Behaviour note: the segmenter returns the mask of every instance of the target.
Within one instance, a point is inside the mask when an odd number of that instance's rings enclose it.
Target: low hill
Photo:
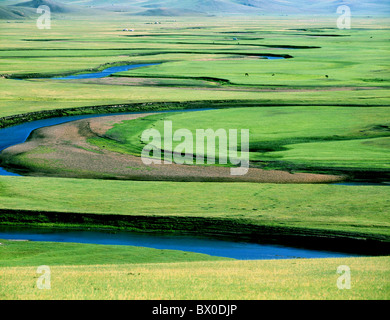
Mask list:
[[[197,11],[185,9],[177,9],[161,8],[158,8],[154,9],[150,9],[139,13],[136,15],[149,16],[192,16],[205,15],[204,13]]]
[[[80,10],[80,7],[63,4],[52,0],[31,0],[33,1],[29,1],[20,3],[14,5],[15,7],[36,8],[43,5],[48,6],[53,13],[72,13],[76,12]]]
[[[131,6],[132,13],[153,9],[181,9],[190,10],[207,14],[217,14],[221,15],[226,14],[273,14],[277,15],[282,14],[305,14],[303,15],[318,14],[332,15],[336,14],[337,7],[341,5],[348,5],[354,13],[359,15],[378,14],[390,14],[390,2],[387,0],[319,0],[315,1],[309,0],[85,0],[81,2],[80,0],[62,0],[63,2],[77,4],[82,4],[87,6],[100,7]]]
[[[150,0],[143,3],[143,7],[152,8],[160,8],[162,7],[172,9],[188,10],[197,12],[201,12],[205,14],[243,14],[260,13],[261,11],[259,8],[251,7],[240,4],[230,0],[172,0],[164,1],[154,0]]]
[[[63,15],[86,16],[102,16],[111,13],[107,10],[101,10],[97,8],[92,8],[82,5],[77,5],[70,2],[66,3],[59,2],[52,0],[30,0],[32,1],[20,2],[7,6],[3,6],[7,11],[11,10],[12,11],[18,10],[19,11],[32,13],[34,19],[36,16],[36,9],[40,6],[48,6],[53,14]]]
[[[28,11],[30,10],[22,10],[18,8],[7,7],[5,6],[0,6],[0,19],[9,20],[20,20],[28,18],[30,18],[30,14],[33,13]]]
[[[36,8],[40,5],[46,5],[50,7],[53,13],[72,13],[80,15],[86,15],[89,13],[83,10],[90,10],[99,9],[100,14],[112,12],[120,12],[137,15],[152,16],[187,16],[192,15],[197,16],[201,14],[206,15],[291,15],[297,14],[302,15],[311,15],[315,14],[326,15],[336,15],[337,8],[341,5],[348,5],[351,9],[353,15],[390,15],[390,2],[387,0],[320,0],[316,1],[308,0],[59,0],[60,2],[53,0],[32,0],[20,3],[16,0],[6,0],[5,4],[11,4],[20,8]],[[0,16],[14,16],[8,9],[3,9],[10,7],[3,5]]]

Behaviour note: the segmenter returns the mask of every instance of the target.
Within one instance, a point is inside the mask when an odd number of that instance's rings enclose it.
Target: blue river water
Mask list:
[[[162,235],[146,233],[117,232],[113,233],[98,231],[85,231],[45,229],[19,228],[0,226],[0,239],[58,242],[81,243],[108,245],[123,245],[147,247],[151,248],[177,250],[200,253],[243,260],[258,260],[308,258],[332,258],[358,256],[345,253],[303,249],[277,245],[261,244],[212,239],[203,237]],[[115,114],[100,114],[72,116],[39,120],[9,127],[0,130],[0,152],[8,147],[25,142],[29,136],[31,132],[39,128],[56,125],[81,119],[117,115],[124,113]],[[51,78],[57,80],[88,79],[106,77],[116,73],[158,64],[140,64],[106,68],[100,72],[76,75],[65,77]],[[0,175],[18,176],[18,174],[10,172],[0,167]],[[269,60],[284,59],[283,57],[263,56]],[[166,112],[201,111],[198,109],[193,110],[183,110],[161,111]],[[141,112],[125,113],[124,114],[136,114]]]
[[[153,64],[141,64],[129,65],[110,67],[101,71],[93,73],[74,75],[63,77],[57,77],[51,78],[54,80],[64,80],[85,79],[94,79],[107,77],[113,74],[126,71],[143,67],[146,67],[155,65],[159,65],[161,63],[157,63]]]
[[[0,129],[0,152],[9,147],[17,144],[24,143],[33,131],[40,128],[62,124],[68,122],[89,118],[101,117],[108,116],[128,114],[136,114],[155,113],[156,111],[144,112],[112,113],[106,114],[94,114],[70,116],[44,119],[28,122],[6,128]],[[331,183],[334,185],[357,186],[390,186],[390,182],[371,182],[358,181],[354,182],[347,182]],[[20,176],[19,174],[11,172],[0,166],[0,176]],[[186,109],[184,110],[174,110],[158,111],[159,112],[190,112],[210,110],[212,109]]]
[[[151,248],[177,250],[200,253],[243,260],[313,258],[348,257],[353,255],[343,253],[311,250],[275,245],[258,244],[220,240],[190,236],[179,236],[161,235],[146,233],[138,233],[120,232],[114,233],[91,231],[77,231],[46,229],[15,228],[0,226],[0,239],[20,239],[32,241],[66,242],[77,243],[85,243],[107,245],[123,245],[147,247]],[[10,146],[25,142],[33,130],[47,126],[51,126],[81,119],[117,115],[125,113],[119,113],[115,114],[105,114],[83,115],[46,119],[29,122],[6,128],[0,130],[0,152]],[[206,109],[189,109],[187,110],[180,110],[158,111],[161,112],[194,112]],[[16,176],[19,175],[8,171],[0,167],[0,175]],[[141,112],[134,112],[129,114],[136,114]]]
[[[265,58],[267,58],[269,60],[277,60],[286,59],[284,57],[274,56],[265,56]]]
[[[11,240],[22,240],[46,242],[69,243],[77,243],[107,245],[121,245],[174,250],[199,253],[215,256],[231,258],[241,260],[265,260],[315,258],[330,258],[353,257],[357,255],[343,253],[295,248],[278,245],[262,244],[239,242],[192,236],[158,234],[150,233],[118,232],[112,233],[100,231],[85,231],[53,229],[25,228],[20,228],[0,226],[0,239]]]
[[[156,111],[146,111],[142,112],[133,112],[119,113],[97,114],[80,115],[72,116],[61,117],[51,118],[33,121],[24,123],[6,128],[0,129],[0,152],[9,147],[15,145],[19,144],[24,143],[33,131],[40,128],[52,126],[83,119],[110,116],[129,114],[139,114],[156,113]],[[159,113],[186,112],[194,112],[199,111],[210,110],[212,109],[186,109],[184,110],[172,110],[158,111]],[[18,174],[9,172],[0,166],[0,175],[15,176],[19,176]]]
[[[88,118],[104,116],[114,114],[103,114],[101,115],[84,115],[68,117],[45,119],[32,122],[26,123],[3,129],[0,129],[0,152],[8,147],[25,142],[26,140],[33,130],[44,127],[56,125],[72,121]],[[113,74],[139,68],[162,64],[160,63],[154,63],[152,64],[137,64],[120,66],[110,67],[98,72],[60,77],[55,77],[50,79],[57,80],[91,79],[107,77]],[[18,174],[8,171],[2,167],[0,167],[0,175],[15,176],[19,176]],[[264,56],[268,59],[279,59],[277,58],[285,59],[282,57]],[[193,110],[184,110],[188,112]]]
[[[77,75],[73,75],[62,77],[54,77],[50,79],[57,80],[65,80],[88,79],[95,79],[107,77],[112,75],[118,73],[149,66],[159,65],[162,63],[154,63],[152,64],[141,64],[127,65],[111,67],[108,68],[98,72],[81,74]],[[260,57],[265,58],[269,60],[274,60],[285,59],[284,57],[280,56],[262,56]]]

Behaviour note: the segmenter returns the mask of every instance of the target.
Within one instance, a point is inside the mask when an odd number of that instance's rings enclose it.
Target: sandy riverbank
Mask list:
[[[179,181],[206,181],[276,183],[323,183],[339,181],[344,178],[338,176],[317,174],[299,173],[292,174],[287,172],[274,170],[263,170],[251,167],[245,176],[230,176],[230,168],[222,167],[200,166],[181,165],[175,164],[145,165],[140,157],[109,151],[88,143],[88,138],[103,136],[113,125],[126,120],[131,120],[151,114],[128,115],[112,116],[80,120],[50,127],[42,128],[34,131],[27,142],[8,148],[1,153],[0,158],[6,167],[16,167],[26,175],[35,176],[48,176],[80,178],[94,178],[136,180]]]

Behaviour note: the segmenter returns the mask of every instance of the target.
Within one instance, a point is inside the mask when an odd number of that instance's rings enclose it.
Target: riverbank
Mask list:
[[[213,108],[228,107],[232,103],[240,103],[253,105],[257,102],[239,101],[234,102],[222,100],[216,101],[209,100],[207,101],[177,102],[148,102],[124,104],[92,106],[60,109],[48,110],[24,113],[0,118],[0,128],[4,128],[28,122],[45,119],[80,115],[117,113],[136,112],[151,112],[173,110],[196,109],[206,109],[213,105]]]
[[[160,250],[173,250],[183,252],[203,254],[210,256],[232,259],[243,260],[264,260],[297,259],[365,257],[366,255],[335,251],[301,248],[277,244],[269,244],[249,242],[238,239],[220,238],[206,235],[177,233],[169,232],[168,233],[152,231],[142,232],[116,230],[86,229],[78,230],[74,228],[44,228],[5,226],[0,224],[0,239],[7,239],[11,242],[56,243],[88,244],[108,246],[120,246],[144,248],[148,248]]]
[[[216,99],[214,100],[171,101],[140,102],[117,104],[101,105],[67,108],[61,108],[23,113],[2,117],[0,119],[0,129],[28,122],[45,119],[70,116],[83,115],[137,112],[146,112],[169,111],[195,109],[212,109],[242,107],[257,107],[261,106],[274,107],[314,106],[329,106],[328,102],[318,103],[293,103],[290,101],[277,103],[264,100],[222,100]],[[368,107],[365,105],[351,103],[345,104],[339,102],[337,103],[332,103],[332,106],[351,107]],[[388,107],[388,105],[374,105],[377,107]]]
[[[390,237],[356,232],[349,232],[335,231],[306,228],[280,227],[261,225],[243,219],[211,218],[207,217],[155,216],[120,215],[103,215],[95,214],[34,211],[22,210],[8,210],[0,209],[0,223],[3,225],[44,228],[57,229],[94,231],[93,230],[138,232],[154,234],[162,233],[166,235],[173,234],[198,236],[200,229],[202,236],[229,241],[279,245],[306,249],[331,251],[374,256],[379,255],[390,255]]]
[[[226,237],[248,241],[282,241],[287,245],[318,246],[331,244],[336,249],[344,244],[352,250],[357,250],[365,246],[371,250],[382,248],[388,250],[389,242],[387,187],[376,186],[302,185],[261,184],[245,183],[202,183],[150,182],[17,177],[0,177],[0,223],[10,225],[28,225],[46,227],[90,228],[172,233],[202,233],[218,237]],[[358,201],[363,198],[364,202]]]
[[[126,72],[101,80],[64,81],[48,79],[14,80],[0,76],[1,98],[0,127],[33,120],[71,115],[191,109],[278,106],[286,107],[280,112],[291,112],[290,106],[322,107],[329,110],[330,119],[340,119],[342,126],[347,123],[332,106],[361,107],[381,120],[373,125],[388,125],[373,107],[378,106],[385,110],[389,106],[387,58],[388,32],[385,19],[355,17],[353,30],[334,29],[335,18],[291,17],[195,17],[161,18],[161,24],[149,24],[154,18],[123,15],[117,19],[54,19],[52,29],[38,34],[34,20],[17,23],[0,22],[3,27],[0,75],[31,75],[50,76],[97,68],[107,63],[163,63],[158,66]],[[202,227],[212,236],[251,237],[254,229],[255,240],[265,233],[272,242],[274,234],[297,235],[303,245],[311,245],[312,236],[323,242],[335,235],[334,246],[344,238],[361,239],[351,245],[352,250],[371,240],[387,243],[390,235],[389,212],[389,189],[381,186],[348,186],[328,184],[197,183],[191,182],[120,181],[116,180],[0,176],[0,206],[5,226],[30,225],[50,229],[63,226],[70,229],[88,227],[110,231],[141,230],[171,234],[202,233]],[[188,261],[186,256],[161,252],[147,252],[138,248],[126,253],[124,248],[113,250],[102,245],[91,246],[26,242],[8,242],[0,240],[1,271],[0,299],[84,300],[88,299],[127,300],[224,299],[389,299],[389,257],[326,259],[295,259],[280,261]],[[52,290],[38,290],[37,285],[37,266],[50,266]],[[337,274],[338,266],[347,266],[351,272],[352,290],[340,290],[336,285],[346,274]],[[294,55],[293,59],[268,60],[251,58],[265,52]],[[340,135],[325,120],[317,124],[305,118],[311,125],[328,131],[325,136]],[[291,133],[291,125],[299,124],[293,117],[285,121],[277,121],[281,130]],[[124,32],[122,28],[135,28],[133,33]],[[351,109],[349,118],[354,119],[358,115]],[[236,127],[245,128],[245,118]],[[366,130],[365,126],[357,126],[351,129]],[[276,132],[265,127],[271,136]],[[316,49],[305,50],[308,44]],[[134,80],[138,85],[128,86]]]
[[[321,229],[389,236],[389,219],[388,186],[350,186],[319,184],[261,184],[247,183],[153,182],[82,179],[71,179],[28,177],[10,177],[2,176],[0,180],[0,209],[8,209],[50,212],[69,212],[108,215],[126,215],[203,217],[245,219],[264,225]]]
[[[20,172],[27,176],[48,176],[74,178],[107,179],[154,181],[177,181],[234,182],[277,183],[322,183],[339,182],[345,180],[343,176],[313,174],[309,173],[291,173],[279,170],[264,170],[250,167],[247,174],[242,176],[232,176],[228,167],[214,166],[203,166],[171,164],[161,164],[145,165],[140,157],[119,153],[104,147],[89,143],[89,139],[104,137],[106,132],[116,124],[144,117],[149,114],[138,114],[136,115],[118,115],[80,120],[35,130],[25,143],[9,147],[1,153],[2,166],[6,168],[16,168],[16,172]]]
[[[33,123],[36,121],[42,121],[46,119],[53,119],[54,123],[56,118],[76,117],[80,116],[86,119],[89,114],[92,117],[99,117],[112,114],[135,113],[145,113],[145,115],[158,112],[192,111],[216,109],[252,108],[258,107],[262,102],[258,101],[245,101],[241,100],[233,101],[218,100],[216,101],[161,102],[139,103],[120,105],[95,106],[91,107],[70,108],[40,111],[0,118],[0,128],[8,128],[15,125]],[[275,159],[264,161],[257,160],[251,162],[251,167],[271,171],[308,174],[316,174],[321,177],[319,182],[324,182],[326,176],[330,178],[329,183],[335,176],[338,181],[340,178],[349,182],[361,182],[370,183],[387,182],[389,178],[388,170],[384,170],[365,167],[358,168],[340,167],[314,166],[311,164],[298,164],[286,161],[279,161]],[[267,104],[263,108],[272,108],[279,109],[283,107],[298,108],[304,105],[298,104],[281,106],[277,105],[266,106]],[[28,172],[25,167],[18,168],[14,164],[7,169],[12,172],[16,170],[20,172]],[[362,106],[351,105],[347,106],[341,106],[352,108],[356,107],[363,108]],[[89,177],[96,178],[97,174],[89,174]],[[13,143],[6,145],[9,146],[23,142],[23,141]],[[7,132],[4,137],[12,136]],[[382,126],[376,126],[383,131]],[[265,183],[272,180],[265,179]],[[105,176],[98,175],[99,177],[106,178]],[[331,108],[337,108],[336,104]],[[321,107],[317,105],[312,108]],[[285,112],[289,112],[288,108]]]

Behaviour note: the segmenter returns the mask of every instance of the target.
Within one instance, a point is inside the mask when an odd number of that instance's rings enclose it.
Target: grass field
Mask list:
[[[1,240],[1,246],[0,267],[14,267],[37,266],[44,264],[52,266],[71,265],[108,265],[154,263],[165,263],[182,262],[205,261],[210,260],[214,261],[221,260],[231,260],[233,259],[223,258],[188,252],[169,250],[161,250],[146,248],[127,246],[99,245],[68,243],[30,242],[24,242]]]
[[[121,262],[116,264],[83,265],[72,260],[74,251],[66,265],[54,265],[50,268],[51,274],[51,290],[38,290],[37,285],[38,276],[36,263],[43,260],[36,259],[32,264],[25,261],[25,266],[8,266],[14,264],[11,256],[7,268],[1,268],[0,278],[2,283],[0,294],[1,299],[68,300],[204,300],[262,300],[266,299],[279,300],[309,299],[314,300],[389,300],[389,288],[388,279],[390,270],[388,257],[372,258],[364,258],[267,261],[215,261],[148,263],[138,262],[134,264]],[[339,275],[336,271],[340,265],[347,265],[351,271],[351,290],[338,290],[337,283]],[[62,253],[61,248],[72,248],[72,245],[46,245],[44,250],[50,249],[57,253]],[[93,247],[77,245],[78,254],[86,250],[91,253],[95,252]],[[107,262],[114,255],[115,251],[104,257]],[[177,259],[180,254],[172,254],[170,258]],[[98,252],[102,254],[102,249],[97,248]],[[19,255],[16,260],[20,260]]]
[[[388,187],[373,186],[301,185],[256,184],[246,183],[201,183],[114,181],[20,177],[0,177],[0,209],[36,210],[39,219],[39,211],[45,211],[105,214],[160,216],[199,217],[222,218],[234,221],[247,221],[258,225],[303,228],[368,234],[389,237],[389,214]],[[216,197],[215,194],[224,194],[224,197]],[[169,193],[161,192],[169,189]]]
[[[352,30],[337,30],[334,18],[284,17],[239,18],[199,17],[158,18],[162,24],[152,24],[154,17],[129,17],[122,15],[115,19],[54,19],[50,30],[36,30],[35,20],[0,21],[0,91],[0,127],[44,117],[108,110],[97,106],[116,106],[110,112],[130,110],[133,103],[144,103],[142,110],[189,108],[197,101],[196,107],[224,109],[191,113],[162,115],[121,123],[106,133],[110,143],[101,138],[93,143],[127,154],[139,155],[142,146],[138,137],[146,127],[162,128],[163,119],[172,120],[175,128],[251,129],[251,162],[262,167],[315,172],[340,169],[356,170],[368,174],[373,171],[388,176],[389,120],[388,18],[355,18]],[[237,261],[191,253],[130,247],[24,242],[0,240],[0,300],[49,299],[245,299],[389,299],[389,257],[378,257],[339,259],[305,259],[277,261]],[[38,177],[8,177],[0,176],[0,220],[2,225],[31,225],[45,227],[111,228],[115,226],[45,220],[45,211],[73,215],[93,214],[109,219],[113,216],[172,217],[176,219],[219,219],[237,226],[272,227],[281,230],[300,230],[303,234],[340,235],[353,238],[377,239],[389,243],[389,192],[387,186],[303,185],[238,183],[154,182],[48,178]],[[60,81],[49,77],[102,70],[108,66],[159,62],[156,66],[128,71],[103,79]],[[52,290],[38,290],[36,286],[38,265],[50,265],[52,272]],[[352,290],[339,290],[336,285],[339,265],[348,265],[352,273]],[[123,32],[124,27],[134,28],[135,32]],[[285,57],[269,61],[265,56]],[[141,227],[147,230],[152,227],[146,224]]]
[[[93,138],[92,142],[98,145],[103,145],[118,152],[125,152],[135,155],[140,156],[146,144],[140,139],[143,131],[152,127],[160,132],[163,138],[162,146],[166,151],[164,139],[164,121],[172,121],[173,131],[183,128],[189,129],[195,138],[197,129],[211,129],[216,132],[220,128],[226,130],[244,128],[250,130],[250,160],[254,162],[262,161],[264,167],[271,167],[281,169],[294,165],[302,168],[315,167],[324,169],[331,167],[335,168],[388,169],[388,150],[390,146],[390,136],[388,112],[387,108],[330,107],[283,107],[237,108],[226,110],[215,110],[193,113],[155,115],[140,119],[128,121],[117,125],[106,133],[104,138]],[[205,149],[201,154],[218,158],[220,140],[216,139],[216,148],[213,153],[209,155]],[[174,141],[171,151],[175,150],[184,141]],[[197,150],[192,150],[192,154],[196,155]],[[186,143],[194,144],[193,140]],[[229,147],[238,147],[230,144]]]
[[[304,104],[309,105],[383,105],[389,102],[387,87],[386,38],[385,21],[368,19],[359,21],[361,28],[357,30],[332,30],[333,19],[324,19],[317,23],[310,22],[312,28],[306,32],[293,30],[291,19],[276,19],[268,18],[249,20],[244,23],[238,20],[227,23],[222,19],[204,19],[200,30],[198,19],[184,18],[173,22],[169,20],[158,26],[146,24],[144,18],[133,18],[133,22],[136,32],[129,34],[122,31],[122,24],[129,24],[128,20],[108,21],[79,21],[75,23],[65,20],[56,20],[53,28],[37,34],[34,21],[11,22],[0,21],[2,47],[1,54],[0,73],[6,77],[45,77],[97,70],[108,64],[130,64],[163,62],[159,65],[124,73],[124,77],[154,79],[153,84],[145,85],[141,81],[131,85],[101,85],[99,81],[83,83],[58,81],[32,80],[23,82],[24,92],[19,91],[19,81],[0,79],[2,91],[0,117],[35,111],[75,107],[151,101],[228,100],[253,100],[262,105]],[[290,55],[294,58],[283,60],[264,60],[256,57],[267,54],[276,55]],[[207,82],[219,91],[210,91],[203,78],[216,78]],[[308,22],[303,18],[294,24],[297,29]],[[321,34],[340,34],[346,37],[310,36]],[[294,88],[296,92],[278,92],[282,88]],[[267,88],[267,92],[255,92],[259,89]],[[355,90],[371,86],[371,90]],[[349,90],[332,91],[341,87]],[[186,86],[189,80],[193,81],[190,87]],[[311,49],[301,49],[300,47],[316,47]],[[233,39],[239,38],[240,46]],[[326,26],[330,29],[315,29]],[[173,83],[166,83],[168,77]],[[240,32],[250,30],[248,34]]]

